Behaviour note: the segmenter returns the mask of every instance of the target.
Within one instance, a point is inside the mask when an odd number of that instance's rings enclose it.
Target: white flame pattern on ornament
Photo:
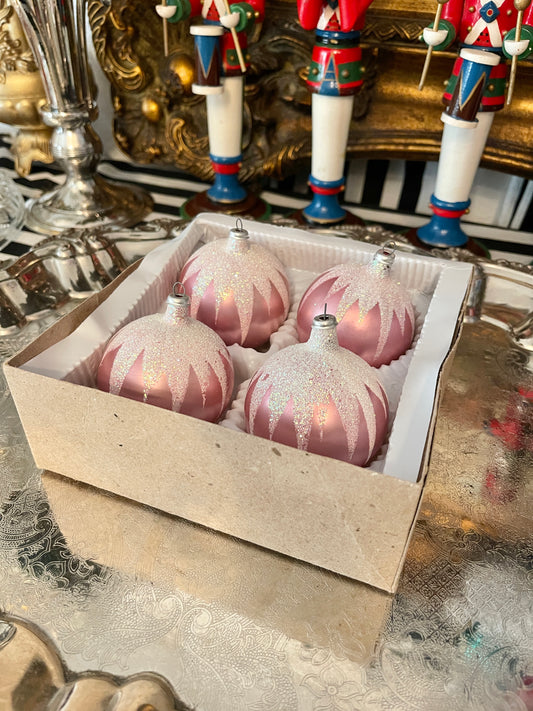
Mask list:
[[[270,333],[274,332],[285,319],[288,312],[290,300],[288,282],[283,265],[274,254],[260,245],[252,243],[247,239],[248,233],[240,227],[231,231],[229,239],[218,239],[203,246],[197,252],[193,253],[181,271],[180,280],[185,286],[191,297],[191,316],[199,318],[219,333],[227,345],[236,342],[242,345],[258,346],[270,336],[256,342],[252,335],[253,342],[247,343],[258,293],[263,300],[271,323]],[[234,301],[240,323],[240,338],[228,336],[230,330],[236,330],[234,326],[226,332],[216,321],[230,298]],[[198,316],[199,309],[211,288],[214,295],[215,305],[215,324]],[[279,313],[272,311],[273,289],[277,292],[276,299],[280,304]],[[242,232],[244,236],[234,237]]]
[[[116,355],[111,369],[109,393],[119,394],[124,384],[125,379],[138,357],[142,355],[142,363],[144,390],[144,400],[146,400],[151,389],[157,385],[163,376],[167,377],[169,391],[172,397],[172,410],[178,410],[184,399],[188,386],[188,378],[183,377],[183,361],[188,362],[199,382],[204,401],[213,370],[223,392],[227,392],[228,384],[227,368],[223,362],[230,363],[221,350],[219,359],[207,361],[205,353],[220,349],[219,337],[214,332],[207,330],[200,331],[194,327],[194,323],[183,323],[181,327],[183,333],[182,350],[178,350],[179,341],[168,339],[168,326],[155,315],[144,318],[142,323],[136,322],[135,330],[129,331],[125,328],[118,332],[110,345],[109,350],[120,349]],[[162,359],[161,354],[172,351],[172,360]]]
[[[229,403],[234,383],[234,371],[230,355],[221,338],[210,328],[190,316],[190,301],[188,295],[176,293],[177,282],[174,286],[174,293],[168,296],[165,312],[142,317],[131,322],[118,331],[108,344],[99,366],[97,374],[97,387],[112,394],[130,398],[213,422],[217,421]]]
[[[377,367],[398,357],[407,350],[413,339],[415,323],[415,314],[409,295],[403,286],[390,277],[390,267],[394,259],[394,252],[384,248],[376,253],[372,262],[367,265],[344,263],[330,268],[314,280],[301,299],[297,315],[299,336],[302,341],[308,337],[312,315],[324,303],[328,303],[334,312],[339,324],[338,337],[341,345],[363,356],[372,366]],[[365,320],[374,308],[379,312],[379,323],[369,320],[365,331]],[[358,317],[353,316],[353,329],[348,319],[343,320],[353,306],[358,309]],[[396,342],[392,327],[396,316],[400,332]],[[366,357],[364,351],[372,352]]]
[[[346,436],[348,452],[347,461],[352,460],[359,444],[362,430],[368,435],[368,449],[360,459],[365,463],[381,444],[386,433],[388,414],[388,401],[381,383],[374,369],[358,356],[339,346],[335,329],[321,331],[313,328],[308,343],[292,345],[271,356],[251,380],[248,388],[245,407],[247,427],[250,433],[266,435],[257,431],[255,425],[258,412],[266,406],[269,413],[269,438],[273,440],[273,435],[283,415],[291,410],[296,433],[298,450],[309,450],[311,432],[314,424],[320,426],[320,440],[332,405],[337,411]],[[376,402],[381,412],[376,414]]]

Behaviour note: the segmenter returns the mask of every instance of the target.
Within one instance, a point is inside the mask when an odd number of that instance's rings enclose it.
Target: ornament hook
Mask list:
[[[230,234],[235,237],[242,239],[247,239],[249,235],[248,231],[243,227],[242,219],[238,218],[236,220],[235,227],[231,229]]]
[[[229,232],[228,247],[230,251],[239,253],[246,252],[249,248],[248,239],[249,241],[249,232],[244,227],[241,219],[237,218],[235,225]]]
[[[177,297],[181,297],[186,296],[185,288],[182,282],[178,281],[176,281],[173,285],[173,291],[172,289],[173,296]]]
[[[173,319],[177,317],[190,316],[190,298],[186,293],[184,283],[177,281],[173,283],[172,292],[168,295],[166,303],[167,303],[167,315],[171,314]]]
[[[394,241],[388,240],[374,255],[371,264],[372,269],[379,272],[384,272],[389,270],[393,264],[395,259],[395,249],[396,245]]]

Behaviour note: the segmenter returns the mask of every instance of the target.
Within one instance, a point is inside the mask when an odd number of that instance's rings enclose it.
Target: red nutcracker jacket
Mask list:
[[[340,17],[340,30],[343,32],[349,32],[353,30],[360,30],[364,27],[365,12],[371,4],[373,0],[338,0],[338,5]],[[297,4],[298,14],[301,26],[307,30],[312,30],[316,29],[323,10],[327,7],[328,3],[324,0],[297,0]]]
[[[455,28],[457,41],[462,44],[481,47],[498,48],[502,46],[504,35],[516,27],[517,13],[512,0],[448,0],[443,6],[442,19],[450,22]],[[533,25],[533,2],[524,12],[523,25]]]
[[[190,0],[191,11],[190,12],[190,17],[196,17],[201,15],[206,19],[212,21],[219,21],[220,16],[227,13],[226,12],[223,0]],[[264,12],[265,0],[245,0],[245,4],[250,6],[258,14],[255,21],[261,22],[264,18]],[[227,4],[243,4],[238,2],[234,3],[230,0]]]

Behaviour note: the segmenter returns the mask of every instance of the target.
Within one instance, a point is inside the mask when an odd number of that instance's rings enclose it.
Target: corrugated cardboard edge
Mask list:
[[[430,472],[431,457],[432,445],[435,434],[435,427],[439,408],[444,394],[445,384],[448,378],[448,375],[451,370],[459,342],[460,337],[464,324],[464,316],[469,295],[472,286],[473,274],[470,286],[465,296],[452,342],[452,346],[448,355],[442,365],[437,379],[435,400],[430,424],[424,452],[424,456],[421,465],[421,473],[420,482],[423,487]],[[403,567],[411,539],[414,533],[424,496],[424,488],[422,488],[418,504],[414,513],[412,526],[406,541],[403,554],[394,580],[392,584],[392,592],[396,591],[399,583]]]
[[[420,505],[423,481],[414,484],[324,457],[309,454],[265,440],[95,390],[24,371],[18,367],[74,330],[134,268],[136,264],[109,286],[78,307],[3,365],[37,465],[223,532],[394,593],[402,566]],[[99,447],[93,449],[84,436],[84,428],[97,426]],[[146,423],[156,435],[147,447],[138,445],[146,436]],[[35,407],[35,398],[50,404],[49,408]],[[434,430],[435,406],[428,444]],[[192,442],[198,443],[191,459]],[[179,476],[179,498],[175,493]],[[80,443],[73,452],[72,441]],[[430,448],[426,446],[425,462]]]

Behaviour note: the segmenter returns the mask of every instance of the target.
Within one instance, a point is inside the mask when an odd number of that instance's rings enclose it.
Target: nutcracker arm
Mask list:
[[[365,12],[374,0],[338,0],[338,6],[340,13],[340,31],[347,32],[354,30],[359,30],[363,27]],[[299,21],[303,29],[310,30],[315,30],[323,10],[326,4],[325,0],[297,0],[297,8]]]
[[[516,28],[514,28],[505,35],[503,43],[503,52],[506,57],[511,59],[516,56],[520,60],[527,58],[533,51],[533,27],[526,25],[521,25],[520,38],[516,40]]]
[[[422,36],[428,47],[424,64],[418,88],[421,91],[424,87],[430,64],[432,53],[434,48],[439,49],[444,48],[450,44],[455,38],[455,27],[447,21],[441,19],[443,8],[450,0],[438,0],[438,3],[433,25],[426,29]]]
[[[362,29],[364,22],[366,12],[374,0],[339,0],[339,5],[341,12],[341,27],[342,31],[350,31],[353,29]]]
[[[188,18],[191,14],[191,7],[190,0],[165,0],[160,4],[156,4],[156,12],[163,22],[163,34],[164,52],[165,58],[169,53],[168,23],[175,23]]]
[[[251,4],[244,2],[239,2],[230,4],[231,17],[237,20],[234,25],[236,32],[249,31],[259,17],[259,13],[255,11]],[[221,23],[225,25],[223,21],[223,17],[221,17]]]
[[[297,0],[297,9],[299,21],[303,29],[308,30],[315,30],[319,20],[322,9],[322,3],[315,0]]]
[[[438,24],[438,28],[436,30],[433,24],[425,28],[420,39],[427,45],[435,50],[443,50],[449,47],[454,42],[456,35],[456,30],[452,23],[447,20],[440,19]]]
[[[187,0],[166,0],[165,3],[156,5],[156,12],[162,19],[171,23],[175,23],[189,18],[191,14],[191,3]]]

